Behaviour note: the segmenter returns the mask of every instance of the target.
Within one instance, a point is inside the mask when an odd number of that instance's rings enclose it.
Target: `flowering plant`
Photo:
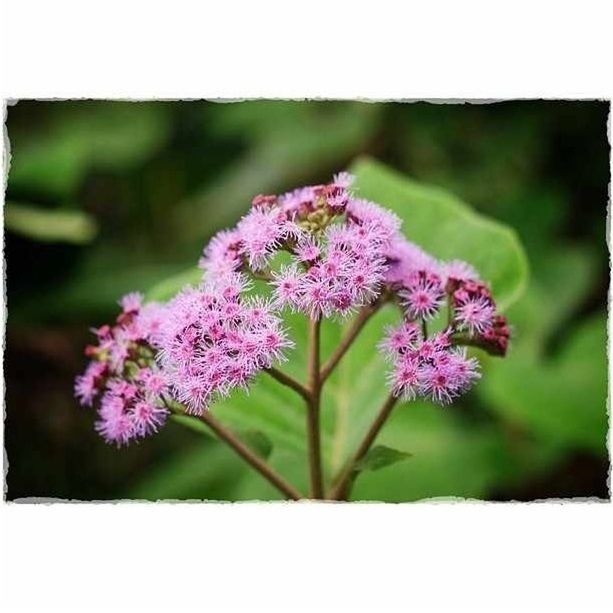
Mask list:
[[[353,176],[340,172],[329,184],[305,187],[280,195],[255,196],[250,210],[233,229],[221,231],[205,247],[200,263],[204,275],[198,287],[186,286],[165,303],[143,301],[141,294],[129,294],[120,301],[121,311],[114,324],[94,329],[97,342],[85,349],[91,361],[75,384],[75,395],[84,406],[98,402],[97,430],[107,441],[120,446],[155,433],[172,414],[184,414],[203,421],[289,499],[306,497],[214,416],[216,400],[230,395],[237,388],[248,389],[258,373],[264,372],[303,397],[306,407],[310,498],[347,499],[355,475],[396,403],[421,397],[446,406],[467,391],[480,376],[478,360],[467,353],[467,346],[476,346],[493,355],[505,356],[510,334],[504,315],[499,315],[490,289],[470,264],[459,260],[440,261],[400,234],[401,220],[391,211],[360,197],[352,188]],[[378,347],[389,363],[388,394],[375,419],[342,469],[326,483],[322,470],[320,421],[322,388],[370,318],[385,305],[394,305],[400,314],[400,323],[388,327]],[[294,341],[283,316],[290,312],[302,314],[308,321],[307,377],[304,383],[279,369],[278,364],[292,358]],[[351,320],[347,332],[324,362],[321,358],[321,324],[326,319]]]

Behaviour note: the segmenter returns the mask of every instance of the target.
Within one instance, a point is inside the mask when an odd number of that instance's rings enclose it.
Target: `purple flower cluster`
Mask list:
[[[235,387],[245,387],[259,370],[270,367],[274,361],[283,359],[283,351],[293,345],[282,326],[282,321],[275,313],[270,303],[258,297],[242,297],[249,287],[246,279],[239,273],[231,273],[223,277],[219,277],[200,288],[185,288],[168,303],[166,310],[166,318],[160,334],[158,361],[168,381],[173,397],[185,405],[189,413],[201,415],[216,395],[227,396]]]
[[[241,219],[234,230],[219,232],[205,249],[201,263],[210,280],[247,268],[253,271],[264,271],[269,273],[274,291],[274,307],[286,307],[306,313],[311,317],[328,317],[334,314],[345,315],[369,303],[379,295],[387,268],[384,253],[391,238],[399,229],[400,221],[393,213],[385,211],[373,203],[351,198],[348,189],[352,179],[347,173],[340,173],[331,184],[300,188],[280,196],[260,195],[254,198],[251,211]],[[291,261],[277,270],[267,271],[274,259],[281,251],[289,254]]]
[[[496,313],[496,304],[489,289],[470,265],[461,261],[441,262],[400,234],[401,220],[392,212],[351,192],[352,176],[341,172],[328,184],[303,187],[281,195],[257,195],[251,207],[234,228],[219,232],[206,246],[199,264],[204,270],[203,282],[197,287],[185,287],[166,304],[141,304],[140,295],[130,294],[121,301],[122,310],[114,325],[95,329],[98,343],[85,349],[92,360],[75,383],[75,394],[82,404],[90,406],[100,394],[98,431],[109,441],[120,445],[155,432],[166,420],[168,401],[181,402],[189,413],[201,415],[215,399],[247,386],[257,373],[284,359],[284,351],[293,346],[281,319],[285,308],[313,318],[346,317],[357,310],[389,302],[399,306],[403,323],[389,331],[380,346],[392,363],[390,381],[393,393],[406,399],[424,397],[445,405],[470,388],[479,375],[477,359],[468,357],[464,345],[475,345],[501,356],[506,352],[510,334],[505,318]],[[444,316],[448,324],[442,332],[428,335],[427,327]],[[257,295],[253,278],[267,283],[266,295]]]
[[[142,307],[140,294],[133,293],[126,296],[120,301],[122,310],[113,326],[105,325],[93,331],[97,338],[97,344],[87,346],[85,352],[91,359],[84,373],[75,379],[75,395],[83,406],[91,406],[95,398],[100,396],[96,429],[106,440],[120,446],[134,439],[144,437],[155,432],[165,423],[168,412],[162,401],[162,394],[168,389],[165,375],[153,360],[156,341],[164,319],[164,307],[153,302]]]
[[[447,404],[471,387],[473,381],[479,377],[477,359],[467,357],[465,348],[453,347],[451,341],[451,330],[449,329],[426,338],[422,334],[418,325],[412,322],[403,322],[400,326],[389,329],[387,334],[380,346],[393,364],[393,370],[390,376],[390,381],[393,393],[410,401],[418,397],[424,397],[440,404]]]

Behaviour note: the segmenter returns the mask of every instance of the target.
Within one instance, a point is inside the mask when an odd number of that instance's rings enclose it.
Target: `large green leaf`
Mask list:
[[[500,308],[506,308],[523,293],[527,279],[527,259],[514,230],[477,213],[459,199],[445,190],[416,182],[374,160],[365,158],[357,161],[351,169],[357,177],[356,189],[360,196],[376,201],[391,209],[402,218],[405,235],[437,257],[443,259],[464,259],[476,267],[482,277],[491,285]]]
[[[592,287],[598,271],[593,254],[587,250],[565,246],[564,249],[553,249],[541,259],[525,296],[510,310],[510,317],[517,330],[508,357],[503,361],[488,361],[486,375],[477,390],[488,408],[514,427],[536,437],[540,445],[546,444],[561,448],[583,448],[602,455],[606,454],[607,411],[606,406],[606,320],[605,314],[593,316],[572,328],[568,324]]]
[[[397,450],[399,454],[413,454],[412,459],[357,478],[356,497],[408,500],[437,495],[484,495],[499,475],[496,468],[505,462],[487,462],[492,458],[506,457],[507,451],[501,433],[492,428],[468,432],[450,409],[444,410],[421,402],[399,405],[393,418],[383,430],[377,442]],[[391,208],[402,218],[408,235],[441,258],[463,257],[474,264],[491,283],[502,304],[509,305],[521,293],[526,281],[526,263],[523,251],[512,231],[475,213],[452,196],[434,188],[420,186],[373,161],[363,160],[353,166],[360,194]],[[400,314],[389,304],[371,319],[329,380],[324,389],[321,423],[323,456],[327,481],[338,471],[358,444],[388,393],[385,380],[387,366],[376,347],[385,325],[397,321]],[[280,472],[306,487],[305,410],[303,399],[265,373],[259,375],[247,394],[240,391],[210,407],[215,416],[235,430],[249,429],[264,432],[273,444],[272,462]],[[286,321],[296,345],[282,369],[300,380],[305,379],[307,326],[304,316],[287,314]],[[333,349],[351,322],[327,320],[322,324],[322,354],[324,359]],[[273,497],[273,490],[259,478],[246,476],[237,487],[235,497]],[[195,271],[188,271],[153,289],[149,297],[167,299],[187,282],[194,281]],[[373,486],[380,474],[385,487]],[[468,468],[460,468],[463,461]]]
[[[490,407],[508,420],[520,426],[541,440],[566,447],[587,449],[606,456],[607,408],[606,317],[602,315],[591,318],[571,332],[567,342],[556,355],[549,358],[539,357],[525,347],[521,347],[511,356],[504,369],[498,368],[490,369],[480,391]]]

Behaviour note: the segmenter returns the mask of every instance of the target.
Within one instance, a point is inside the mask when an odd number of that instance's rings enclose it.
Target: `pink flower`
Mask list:
[[[394,365],[394,369],[390,379],[392,391],[396,396],[400,396],[405,400],[414,400],[417,396],[420,390],[420,376],[421,372],[419,364],[417,360],[408,356],[401,356]]]
[[[492,327],[493,317],[495,313],[495,309],[491,302],[485,298],[481,297],[470,298],[468,297],[459,301],[454,310],[454,319],[458,324],[460,329],[464,329],[468,331],[470,335],[481,335],[488,329]]]
[[[333,183],[338,186],[343,187],[341,188],[348,189],[355,181],[355,176],[345,171],[343,171],[334,175],[333,179]]]
[[[141,293],[137,292],[132,292],[122,297],[119,303],[122,308],[124,313],[134,313],[138,311],[141,307],[143,297]]]
[[[97,396],[104,376],[107,370],[107,366],[104,362],[90,361],[83,375],[78,376],[75,381],[74,391],[76,397],[83,406],[91,406],[94,398]]]
[[[240,220],[236,229],[240,237],[239,253],[243,255],[248,259],[249,265],[252,269],[257,270],[264,268],[270,257],[281,244],[286,235],[286,219],[279,209],[275,208],[254,208]]]
[[[272,271],[273,279],[271,284],[274,288],[275,306],[281,308],[287,306],[294,310],[298,309],[302,299],[303,293],[303,273],[299,273],[295,265],[283,266],[279,271]]]
[[[166,408],[148,400],[138,400],[133,405],[129,414],[132,422],[133,432],[133,436],[138,436],[143,437],[157,432],[160,427],[164,425],[169,412]]]
[[[167,378],[174,396],[186,405],[189,412],[200,415],[217,395],[227,395],[235,387],[244,385],[260,370],[283,358],[284,350],[293,345],[284,330],[271,302],[259,297],[243,299],[236,280],[217,281],[200,289],[186,288],[168,304],[166,320],[160,342],[161,350],[158,357],[159,363]],[[231,306],[232,317],[228,317],[228,310]]]
[[[211,275],[218,276],[237,271],[241,265],[241,259],[239,255],[239,250],[241,243],[241,234],[236,230],[222,230],[213,237],[204,250],[203,255],[199,262],[199,266],[208,271]]]
[[[393,212],[386,210],[374,203],[363,199],[351,199],[347,207],[347,215],[350,220],[360,225],[368,226],[379,234],[381,240],[388,240],[400,229],[401,221]]]
[[[405,282],[405,288],[399,292],[399,294],[410,318],[427,320],[433,318],[438,312],[443,300],[445,294],[440,279],[436,274],[425,271],[421,271],[411,274]]]
[[[294,252],[297,258],[300,262],[311,263],[318,259],[321,253],[321,249],[313,237],[307,237],[297,243]]]

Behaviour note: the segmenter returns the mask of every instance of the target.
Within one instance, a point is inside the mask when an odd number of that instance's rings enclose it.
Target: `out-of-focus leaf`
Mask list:
[[[65,242],[79,244],[89,243],[95,236],[97,232],[97,225],[95,219],[85,212],[78,210],[56,209],[46,209],[30,204],[8,201],[5,207],[5,224],[7,229],[31,239],[46,242]]]
[[[12,188],[38,191],[54,197],[71,197],[89,168],[122,169],[138,164],[154,153],[165,141],[169,133],[168,110],[163,103],[147,103],[82,101],[68,104],[62,102],[49,117],[49,125],[44,129],[22,133],[18,131],[10,134],[12,155],[9,179]]]
[[[536,264],[528,289],[519,301],[509,309],[508,315],[513,327],[513,340],[511,357],[518,346],[522,352],[529,345],[531,351],[541,354],[551,336],[562,323],[571,317],[574,312],[585,298],[587,292],[592,288],[598,272],[594,252],[584,247],[580,248],[567,245],[562,249],[549,249],[549,253],[542,255]]]
[[[201,441],[196,441],[194,445],[177,453],[160,464],[149,467],[145,478],[138,482],[127,495],[132,499],[146,499],[150,500],[167,499],[202,499],[221,500],[234,498],[234,491],[240,481],[250,469],[231,449],[216,441],[204,439]]]
[[[369,450],[365,456],[355,466],[356,471],[367,471],[365,470],[375,471],[405,460],[413,456],[410,453],[391,448],[384,445],[377,445]]]
[[[607,413],[606,408],[607,381],[606,356],[606,317],[596,316],[583,323],[576,331],[572,332],[558,354],[548,359],[540,357],[520,347],[509,358],[504,368],[491,368],[481,383],[480,393],[492,409],[511,422],[523,426],[528,432],[542,440],[561,446],[587,449],[602,455],[606,454]]]
[[[340,164],[355,150],[359,150],[373,133],[380,111],[377,105],[362,103],[328,103],[327,112],[322,112],[322,103],[293,103],[269,101],[253,101],[239,104],[231,104],[221,107],[215,117],[218,131],[248,135],[247,151],[213,183],[181,205],[182,225],[187,240],[201,238],[201,227],[216,229],[231,223],[247,209],[254,195],[275,190],[282,186],[290,188],[307,180],[319,169],[328,167],[336,161]]]
[[[434,497],[458,497],[481,498],[500,480],[500,464],[507,464],[509,453],[501,432],[492,428],[467,428],[459,423],[452,409],[447,410],[420,402],[398,405],[377,440],[398,450],[411,450],[412,456],[410,461],[396,463],[375,472],[366,471],[360,474],[353,487],[351,500],[411,501]]]
[[[107,317],[123,294],[134,291],[145,292],[164,279],[172,278],[178,271],[185,272],[185,266],[162,262],[156,263],[151,261],[151,255],[126,248],[120,249],[107,245],[107,247],[93,250],[79,262],[79,266],[73,270],[71,276],[63,283],[58,283],[54,291],[35,296],[32,300],[23,301],[12,316],[17,318],[58,319],[78,315],[94,321],[101,317]]]
[[[356,189],[360,196],[378,202],[391,209],[404,220],[403,230],[407,237],[441,259],[464,259],[476,267],[482,277],[490,283],[499,306],[504,309],[520,297],[525,289],[528,275],[528,267],[525,253],[515,233],[511,228],[476,213],[467,205],[450,193],[438,188],[418,183],[386,167],[379,162],[369,159],[362,159],[353,165],[352,172],[357,176]]]

